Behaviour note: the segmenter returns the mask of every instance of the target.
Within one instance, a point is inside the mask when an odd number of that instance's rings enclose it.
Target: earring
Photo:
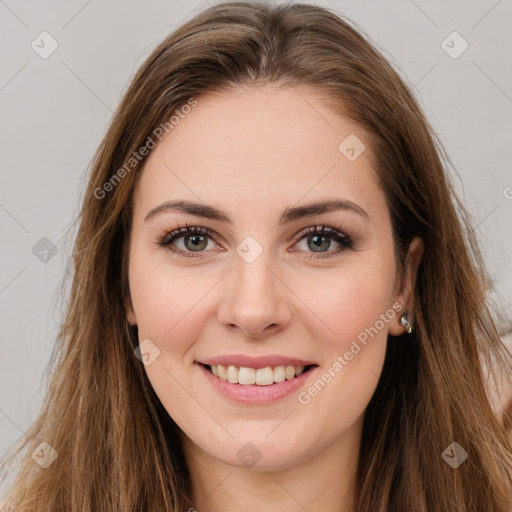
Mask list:
[[[406,330],[409,334],[413,331],[413,325],[408,321],[407,316],[407,311],[404,311],[404,312],[400,320],[400,321],[402,325]]]

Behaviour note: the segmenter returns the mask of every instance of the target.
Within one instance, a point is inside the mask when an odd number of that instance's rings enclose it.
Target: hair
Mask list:
[[[508,430],[512,414],[494,412],[488,389],[496,374],[511,375],[512,365],[491,302],[486,271],[469,214],[458,200],[446,168],[450,160],[407,84],[370,41],[334,11],[304,3],[272,5],[259,2],[227,2],[208,8],[176,29],[148,57],[133,78],[94,157],[80,213],[73,255],[73,274],[67,309],[51,359],[52,370],[42,409],[27,434],[2,463],[3,470],[21,456],[8,503],[18,512],[47,510],[73,512],[183,511],[191,507],[190,478],[178,436],[178,427],[161,404],[134,352],[138,344],[137,327],[128,325],[123,300],[129,293],[127,274],[128,250],[133,195],[145,158],[127,170],[126,164],[158,127],[168,122],[178,109],[210,92],[228,92],[236,87],[270,85],[287,88],[312,87],[332,111],[348,118],[363,130],[375,159],[374,166],[390,211],[398,271],[402,271],[411,239],[419,235],[426,245],[414,292],[416,327],[411,335],[388,336],[385,362],[377,388],[365,412],[358,471],[355,510],[426,512],[437,510],[508,512],[512,509],[512,449]],[[442,459],[442,452],[455,441],[469,453],[468,459],[455,470]],[[49,443],[59,456],[46,470],[39,467],[30,455],[43,442]],[[108,189],[115,173],[119,179]]]

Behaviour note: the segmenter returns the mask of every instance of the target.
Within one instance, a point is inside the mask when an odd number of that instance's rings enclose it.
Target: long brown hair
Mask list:
[[[512,508],[512,453],[504,424],[511,416],[493,412],[486,387],[495,372],[510,375],[512,367],[489,302],[486,273],[469,217],[457,199],[446,169],[449,159],[406,83],[366,38],[334,12],[313,5],[231,2],[213,6],[182,25],[155,49],[134,77],[94,158],[80,215],[73,257],[73,275],[68,307],[52,360],[52,374],[43,408],[24,440],[3,463],[2,468],[11,467],[17,455],[22,455],[9,498],[17,512],[30,511],[75,512],[184,511],[193,506],[189,494],[189,476],[178,438],[177,427],[159,401],[134,350],[138,346],[137,329],[128,325],[122,299],[128,291],[126,272],[132,194],[144,161],[129,160],[163,124],[170,131],[169,119],[192,100],[200,103],[202,94],[238,86],[271,83],[285,87],[314,86],[332,110],[348,117],[368,133],[377,171],[391,213],[398,269],[402,269],[409,242],[417,235],[423,239],[426,248],[418,273],[415,295],[415,330],[412,335],[389,337],[385,363],[378,386],[366,410],[359,466],[356,511],[392,512],[472,511],[509,512]],[[45,441],[59,456],[46,470],[36,465],[30,454]],[[468,453],[468,459],[455,470],[441,455],[455,441]]]

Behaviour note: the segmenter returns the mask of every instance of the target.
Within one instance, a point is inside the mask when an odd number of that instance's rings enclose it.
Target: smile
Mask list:
[[[251,405],[262,405],[274,403],[299,391],[312,376],[319,367],[317,364],[313,364],[297,366],[288,365],[272,366],[264,366],[255,363],[256,368],[248,366],[240,366],[216,364],[213,361],[209,364],[196,362],[196,365],[212,387],[223,396],[237,403]]]
[[[204,365],[212,374],[222,380],[232,384],[249,385],[267,386],[296,378],[316,365],[300,366],[290,366],[292,365],[259,368],[241,367],[231,365],[215,364],[213,365]]]

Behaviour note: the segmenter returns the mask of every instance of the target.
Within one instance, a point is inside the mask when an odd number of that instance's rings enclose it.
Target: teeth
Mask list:
[[[265,386],[291,379],[302,374],[304,370],[304,366],[286,366],[268,367],[257,369],[245,367],[238,367],[231,365],[210,365],[211,372],[216,376],[223,380],[234,384],[249,385],[258,385]]]
[[[285,376],[287,380],[294,378],[295,374],[295,367],[293,366],[287,366],[285,369]]]
[[[218,377],[225,381],[227,380],[227,370],[226,366],[222,365],[217,365],[218,367]]]
[[[252,368],[242,367],[239,369],[238,382],[240,384],[248,385],[255,384],[256,382],[256,370]]]
[[[285,379],[285,367],[283,366],[278,366],[280,367],[275,367],[273,371],[273,381],[276,382],[283,382]]]
[[[273,376],[273,371],[271,367],[264,367],[266,368],[257,369],[256,372],[256,384],[259,385],[270,385],[274,383]]]
[[[239,370],[237,367],[233,366],[228,366],[227,369],[227,381],[231,383],[238,383],[239,374]]]

